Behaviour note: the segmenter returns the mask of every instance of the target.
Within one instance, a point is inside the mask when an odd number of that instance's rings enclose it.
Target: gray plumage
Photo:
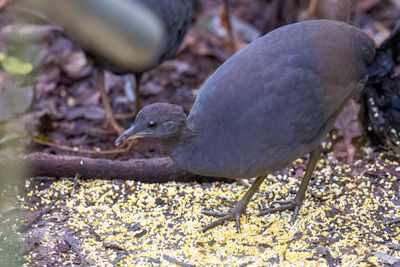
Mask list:
[[[331,128],[338,114],[348,99],[362,88],[367,75],[367,66],[374,60],[375,48],[373,41],[364,33],[352,26],[341,22],[322,20],[313,20],[294,24],[282,27],[258,39],[239,51],[217,69],[208,79],[201,90],[187,119],[180,107],[168,104],[154,104],[146,107],[138,113],[134,128],[128,130],[117,142],[125,139],[140,132],[141,136],[159,139],[169,146],[171,158],[181,167],[191,172],[202,175],[233,178],[258,177],[285,166],[319,146]],[[147,128],[148,121],[154,122],[159,127]]]
[[[188,126],[195,136],[171,149],[172,158],[183,168],[195,173],[212,176],[236,178],[253,177],[267,174],[273,170],[281,168],[310,151],[321,143],[332,126],[338,111],[365,78],[368,63],[372,61],[375,49],[372,40],[362,32],[347,24],[330,21],[308,21],[280,28],[258,39],[234,55],[210,76],[198,96],[188,119]]]

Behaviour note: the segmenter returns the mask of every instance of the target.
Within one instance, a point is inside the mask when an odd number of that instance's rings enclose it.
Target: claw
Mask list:
[[[300,208],[302,205],[302,203],[298,203],[293,200],[289,201],[285,201],[275,202],[281,204],[281,206],[266,209],[261,211],[257,214],[255,215],[260,216],[262,216],[282,211],[289,210],[293,211],[293,215],[291,221],[292,224],[294,224],[297,217],[299,213]]]
[[[207,232],[206,231],[220,225],[223,225],[225,221],[228,221],[229,220],[228,216],[223,216],[225,217],[222,217],[214,221],[213,221],[204,227],[202,229],[203,232]]]
[[[264,180],[265,178],[263,175],[262,177],[258,177],[240,201],[235,204],[227,213],[223,212],[216,212],[204,211],[203,214],[212,216],[221,217],[202,228],[203,233],[204,232],[212,228],[222,224],[226,221],[236,221],[236,227],[238,234],[240,231],[240,219],[241,215],[245,213],[247,206],[252,197]]]
[[[240,215],[236,215],[236,229],[237,233],[240,233],[241,232],[240,225],[240,218],[241,216]]]
[[[223,225],[226,221],[236,221],[236,229],[239,234],[240,232],[240,218],[242,214],[244,214],[245,210],[241,206],[235,205],[229,212],[209,211],[203,211],[202,214],[209,216],[220,217],[220,218],[214,221],[213,221],[201,229],[204,232],[219,225]]]
[[[272,203],[283,205],[285,205],[292,204],[293,202],[293,200],[277,200]]]

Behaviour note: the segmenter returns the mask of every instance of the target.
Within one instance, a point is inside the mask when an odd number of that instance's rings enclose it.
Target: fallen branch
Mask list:
[[[0,160],[0,169],[12,166],[15,168],[28,167],[30,177],[52,177],[56,178],[65,177],[74,177],[77,172],[84,179],[104,179],[109,180],[114,179],[133,180],[151,183],[162,183],[171,181],[184,182],[191,182],[195,181],[199,182],[224,181],[233,181],[231,180],[222,178],[206,177],[192,174],[179,168],[170,158],[138,159],[134,160],[122,161],[103,159],[74,156],[65,156],[53,155],[45,153],[33,153],[10,160]]]

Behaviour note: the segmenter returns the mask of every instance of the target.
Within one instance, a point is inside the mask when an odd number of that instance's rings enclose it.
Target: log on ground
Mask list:
[[[132,180],[151,183],[163,183],[172,181],[181,182],[191,182],[234,181],[229,179],[212,177],[206,177],[190,173],[178,167],[171,159],[167,157],[148,159],[139,159],[123,161],[82,157],[78,156],[67,156],[53,155],[45,153],[33,153],[12,159],[0,160],[0,168],[19,168],[23,166],[29,170],[29,177],[52,177],[56,178],[65,177],[74,177],[77,173],[84,179],[104,179],[109,180],[113,179]]]

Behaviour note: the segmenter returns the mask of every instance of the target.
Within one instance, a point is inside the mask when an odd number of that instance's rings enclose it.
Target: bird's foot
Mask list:
[[[201,229],[204,232],[219,225],[223,225],[226,221],[236,221],[236,227],[238,234],[240,231],[240,219],[241,215],[245,213],[246,207],[248,205],[244,205],[240,202],[239,202],[227,212],[209,211],[203,211],[202,214],[205,215],[209,216],[220,217],[219,219],[213,221]]]
[[[300,208],[302,205],[302,201],[292,200],[288,200],[290,201],[276,201],[275,203],[279,204],[280,206],[272,208],[264,209],[266,210],[262,210],[256,215],[258,216],[262,216],[282,211],[289,210],[293,211],[293,213],[291,222],[293,225],[299,213]]]

